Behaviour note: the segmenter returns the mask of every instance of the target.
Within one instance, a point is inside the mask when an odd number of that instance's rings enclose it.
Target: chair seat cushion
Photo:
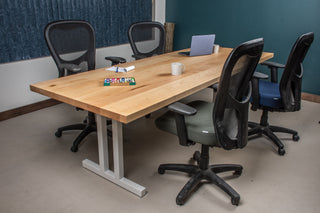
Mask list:
[[[262,80],[259,80],[259,89],[260,105],[269,107],[274,108],[281,108],[282,106],[282,102],[280,93],[279,88],[279,84]]]
[[[216,145],[214,146],[219,146],[215,135],[212,117],[212,113],[214,104],[209,102],[200,101],[196,101],[188,104],[190,106],[197,109],[197,113],[192,116],[185,116],[185,120],[186,124],[188,137],[191,141],[211,146]],[[173,134],[177,135],[177,131],[176,126],[175,117],[172,111],[167,112],[156,120],[156,124],[159,129],[169,132]]]

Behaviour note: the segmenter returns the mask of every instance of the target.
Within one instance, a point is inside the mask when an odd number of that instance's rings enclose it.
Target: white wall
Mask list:
[[[155,21],[158,21],[164,24],[165,22],[165,10],[166,12],[165,7],[166,9],[165,4],[166,0],[154,0],[155,8]]]
[[[0,64],[0,112],[6,111],[12,109],[48,99],[49,98],[30,91],[29,85],[34,83],[56,78],[58,77],[58,72],[55,63],[51,57],[45,57],[34,59],[2,64]],[[110,66],[110,63],[103,58],[106,56],[120,56],[126,58],[127,61],[132,61],[132,51],[129,44],[126,44],[104,48],[100,48],[96,50],[96,68]],[[154,16],[156,21],[163,23],[165,22],[165,0],[155,0],[155,12]]]

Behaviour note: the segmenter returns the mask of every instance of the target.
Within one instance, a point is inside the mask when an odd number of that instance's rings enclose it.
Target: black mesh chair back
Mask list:
[[[58,68],[59,72],[59,77],[71,74],[75,72],[92,70],[95,69],[95,37],[94,30],[90,24],[86,21],[74,20],[64,20],[50,23],[46,26],[45,31],[45,39],[51,54]],[[73,68],[75,67],[80,67],[79,69]],[[65,69],[68,71],[65,75]],[[74,67],[71,65],[75,65]]]
[[[164,27],[161,23],[157,22],[140,22],[132,24],[129,28],[128,33],[128,39],[134,54],[133,56],[136,60],[157,55],[163,54],[165,50],[165,31]]]
[[[242,148],[247,144],[248,116],[248,107],[252,89],[250,80],[260,59],[262,52],[264,42],[262,38],[246,42],[235,48],[229,56],[224,66],[219,83],[219,87],[213,111],[213,119],[216,136],[221,146],[226,149]]]
[[[64,76],[95,69],[95,35],[94,30],[88,22],[77,20],[65,20],[49,23],[45,28],[45,39],[50,52],[57,66],[59,73],[59,78]],[[88,111],[88,115],[86,119],[83,123],[73,124],[58,128],[55,134],[56,137],[62,137],[62,132],[72,130],[81,130],[81,132],[74,141],[70,151],[77,152],[79,145],[88,134],[96,131],[96,126],[94,113]]]
[[[303,74],[303,67],[302,63],[314,39],[314,33],[310,32],[302,35],[298,38],[293,47],[288,58],[285,68],[280,81],[280,87],[279,87],[284,109],[286,111],[295,111],[300,110],[301,106],[301,85]]]

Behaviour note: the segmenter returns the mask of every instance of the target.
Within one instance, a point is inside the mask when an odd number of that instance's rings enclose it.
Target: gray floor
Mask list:
[[[57,138],[53,135],[57,127],[82,120],[86,112],[76,112],[72,106],[61,104],[1,122],[0,127],[0,211],[5,213],[14,212],[117,212],[129,213],[140,212],[182,212],[186,213],[203,212],[243,212],[247,213],[268,212],[319,212],[320,204],[320,123],[320,109],[319,104],[302,101],[302,111],[291,113],[271,113],[270,120],[273,124],[289,127],[297,130],[301,138],[299,142],[293,142],[290,137],[285,134],[279,134],[285,145],[286,151],[286,156],[279,156],[276,150],[266,138],[252,139],[244,149],[228,151],[221,149],[211,149],[211,163],[238,163],[244,166],[243,174],[237,178],[231,178],[229,174],[224,175],[227,182],[241,194],[241,202],[238,207],[231,205],[229,197],[214,185],[205,184],[191,197],[184,206],[176,206],[175,197],[188,179],[187,175],[172,172],[161,175],[157,174],[157,168],[160,163],[176,162],[187,163],[193,152],[200,146],[184,147],[179,146],[176,137],[156,129],[154,125],[154,119],[160,112],[153,113],[150,119],[143,118],[124,126],[125,176],[146,187],[149,193],[144,197],[140,198],[86,170],[80,165],[83,159],[97,160],[97,139],[95,134],[91,134],[81,146],[77,154],[69,151],[72,141],[79,132],[73,132],[65,133],[61,138]],[[261,112],[250,111],[250,120],[258,121]],[[208,97],[205,91],[193,97]]]

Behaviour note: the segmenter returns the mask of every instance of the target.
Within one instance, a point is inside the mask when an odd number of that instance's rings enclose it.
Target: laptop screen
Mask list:
[[[215,39],[215,34],[210,34],[212,35],[200,35],[192,36],[190,55],[191,56],[195,56],[212,54],[213,50],[214,43]]]

